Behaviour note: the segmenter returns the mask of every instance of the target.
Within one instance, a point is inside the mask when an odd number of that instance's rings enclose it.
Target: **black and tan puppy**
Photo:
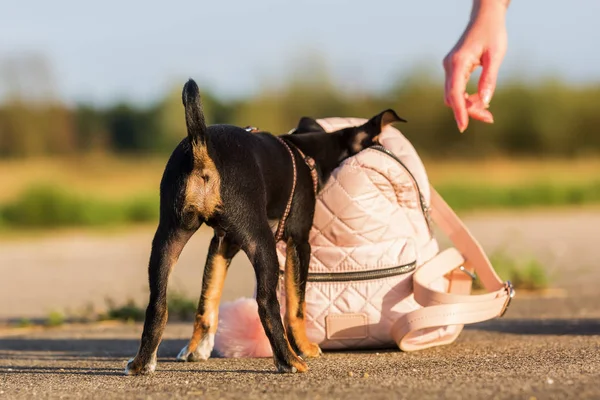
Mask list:
[[[322,354],[318,346],[307,340],[304,322],[304,295],[311,251],[308,239],[313,219],[315,203],[314,184],[322,185],[341,161],[370,145],[385,125],[401,120],[393,110],[385,110],[361,126],[326,134],[312,118],[302,118],[295,133],[277,137],[268,133],[255,132],[229,125],[206,126],[197,85],[190,79],[184,86],[182,95],[188,134],[176,148],[167,163],[160,186],[160,220],[153,240],[148,270],[150,294],[140,346],[136,357],[128,362],[125,373],[134,375],[154,372],[157,361],[157,352],[167,320],[167,285],[170,273],[187,241],[203,222],[214,229],[214,236],[210,244],[203,277],[202,289],[191,339],[178,356],[181,361],[207,360],[212,350],[218,319],[218,308],[225,277],[232,258],[241,250],[246,253],[255,270],[258,309],[262,325],[272,347],[275,365],[279,372],[302,372],[308,369],[303,357],[316,357]],[[273,227],[278,224],[284,215],[288,216],[279,236],[288,245],[285,271],[286,305],[285,328],[280,315],[280,306],[276,293],[279,271]],[[315,161],[317,174],[313,174],[306,155]]]

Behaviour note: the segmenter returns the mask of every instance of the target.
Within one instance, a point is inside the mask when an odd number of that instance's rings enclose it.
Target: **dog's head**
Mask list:
[[[339,136],[340,144],[344,151],[341,155],[344,158],[352,156],[370,146],[376,142],[378,136],[385,127],[396,122],[406,122],[406,120],[398,116],[395,111],[390,108],[381,112],[370,119],[362,125],[345,128],[329,133],[329,135]],[[298,123],[298,126],[291,132],[295,135],[304,134],[319,134],[326,133],[322,126],[314,119],[309,117],[302,117]]]
[[[328,134],[338,137],[340,145],[342,150],[339,161],[350,156],[354,155],[375,143],[377,138],[386,126],[398,122],[407,122],[406,120],[398,116],[396,112],[392,109],[387,109],[374,116],[362,125],[358,126],[348,127]],[[326,133],[322,126],[314,119],[309,117],[302,117],[297,126],[292,132],[295,135],[303,134],[304,135],[313,135]]]
[[[377,138],[386,126],[396,122],[407,122],[392,109],[387,109],[372,117],[362,125],[350,127],[327,133],[317,121],[310,117],[302,117],[297,126],[290,135],[286,135],[287,139],[293,143],[305,153],[313,158],[319,167],[321,180],[327,180],[332,171],[345,159],[354,155],[374,144]]]

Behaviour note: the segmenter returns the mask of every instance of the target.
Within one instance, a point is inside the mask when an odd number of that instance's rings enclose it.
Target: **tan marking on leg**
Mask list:
[[[215,164],[208,154],[208,150],[205,144],[197,144],[192,148],[194,167],[187,181],[185,193],[185,208],[190,208],[194,210],[199,214],[206,218],[211,217],[218,209],[222,205],[222,201],[220,191],[220,174]]]
[[[285,325],[288,332],[288,338],[291,335],[301,354],[307,357],[318,357],[321,353],[319,346],[309,341],[306,334],[305,315],[305,303],[301,302],[298,294],[299,290],[299,282],[297,282],[295,272],[300,266],[296,264],[298,260],[295,248],[291,239],[287,243],[287,247],[285,269],[286,311],[285,318]]]
[[[210,279],[207,283],[207,287],[202,299],[205,313],[196,315],[194,326],[193,334],[188,347],[190,352],[195,352],[199,342],[208,334],[215,334],[217,330],[219,305],[225,280],[228,263],[221,253],[216,253],[211,260],[211,266],[212,272]]]

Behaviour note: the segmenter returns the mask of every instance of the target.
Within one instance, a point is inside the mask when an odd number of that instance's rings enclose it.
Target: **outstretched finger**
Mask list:
[[[445,103],[453,109],[454,115],[458,128],[461,133],[465,131],[468,125],[468,116],[465,97],[468,71],[466,63],[460,59],[454,58],[446,72]]]

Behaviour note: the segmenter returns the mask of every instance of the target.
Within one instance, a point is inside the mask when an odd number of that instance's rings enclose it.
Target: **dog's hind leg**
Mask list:
[[[194,232],[160,224],[153,239],[149,266],[148,270],[150,291],[149,303],[146,310],[144,326],[139,349],[136,357],[128,362],[125,371],[127,375],[148,374],[155,371],[157,360],[157,352],[167,320],[167,287],[170,273],[185,245]]]
[[[277,370],[284,373],[303,372],[308,370],[306,363],[296,355],[287,339],[280,313],[280,306],[277,296],[277,286],[279,278],[275,241],[265,215],[264,223],[259,223],[253,226],[249,236],[251,239],[246,242],[244,248],[255,270],[257,283],[256,295],[259,316],[265,332],[273,350],[274,360]]]
[[[286,330],[289,342],[298,354],[302,357],[319,357],[322,353],[318,345],[310,342],[307,337],[306,333],[305,316],[305,294],[311,249],[310,244],[306,241],[302,241],[298,244],[291,238],[287,240],[286,253],[285,276],[286,306],[286,312],[285,316]]]
[[[219,304],[227,271],[232,259],[240,250],[239,246],[226,236],[215,231],[215,234],[210,244],[203,276],[202,290],[198,305],[192,336],[188,344],[181,351],[177,357],[178,361],[194,361],[207,360],[210,356],[214,346],[214,339],[218,323]]]

